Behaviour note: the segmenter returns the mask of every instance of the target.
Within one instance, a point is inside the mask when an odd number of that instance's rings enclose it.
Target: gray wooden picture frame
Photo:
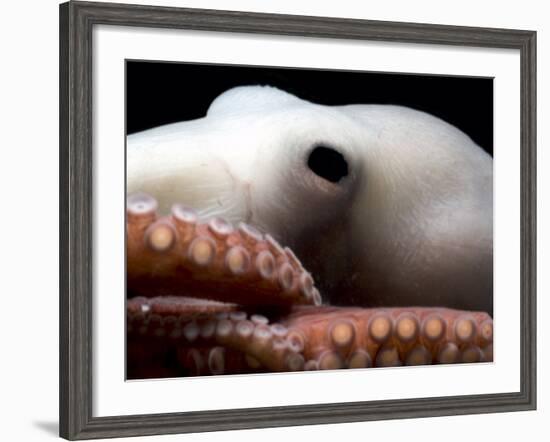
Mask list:
[[[195,432],[419,417],[528,410],[536,409],[536,31],[480,28],[314,17],[80,2],[60,4],[60,436],[71,440],[96,438]],[[99,417],[92,416],[92,235],[92,173],[94,165],[92,151],[92,28],[98,24],[300,36],[493,48],[511,48],[520,50],[521,78],[521,343],[521,392],[447,397],[358,402],[142,415]]]

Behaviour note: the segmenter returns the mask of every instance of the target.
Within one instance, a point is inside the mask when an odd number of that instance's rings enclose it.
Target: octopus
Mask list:
[[[216,99],[203,119],[172,124],[128,136],[126,226],[127,244],[127,379],[132,379],[413,365],[489,362],[493,360],[492,279],[492,159],[467,136],[454,127],[430,115],[402,107],[374,105],[323,106],[311,103],[272,87],[252,86],[231,89]]]

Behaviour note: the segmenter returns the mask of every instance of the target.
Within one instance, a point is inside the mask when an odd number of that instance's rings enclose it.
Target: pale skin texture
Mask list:
[[[358,105],[331,107],[313,104],[271,87],[250,86],[229,90],[214,101],[205,118],[164,126],[129,136],[127,147],[127,193],[146,192],[157,199],[160,213],[168,213],[174,201],[194,206],[202,217],[222,216],[232,222],[246,221],[259,227],[293,249],[313,276],[325,302],[333,304],[371,306],[426,305],[492,312],[492,158],[457,128],[427,114],[398,106]],[[316,174],[308,165],[309,154],[320,144],[342,155],[349,169],[338,182],[331,182]]]

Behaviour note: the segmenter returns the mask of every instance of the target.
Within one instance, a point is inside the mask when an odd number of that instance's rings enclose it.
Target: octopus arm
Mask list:
[[[214,218],[202,223],[193,209],[180,205],[174,205],[169,216],[159,216],[156,211],[157,203],[152,197],[144,194],[134,194],[127,199],[127,278],[129,295],[136,296],[181,295],[237,303],[241,305],[272,306],[286,306],[294,304],[321,304],[321,299],[312,277],[303,267],[291,250],[283,247],[269,235],[265,235],[251,225],[241,223],[235,227],[222,218]]]

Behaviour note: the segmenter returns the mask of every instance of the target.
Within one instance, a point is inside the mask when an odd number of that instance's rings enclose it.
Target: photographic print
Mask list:
[[[536,403],[536,31],[261,13],[70,1],[60,5],[60,361],[60,436],[70,439],[121,437],[533,410]]]
[[[388,367],[459,363],[489,363],[493,361],[493,78],[184,63],[126,60],[126,272],[126,379],[139,379]]]

